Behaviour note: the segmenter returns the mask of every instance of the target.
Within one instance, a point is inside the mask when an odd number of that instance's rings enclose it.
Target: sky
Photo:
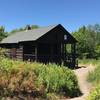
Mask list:
[[[100,0],[0,0],[0,25],[6,26],[5,27],[6,31],[10,31],[17,28],[23,27],[28,24],[32,25],[33,24],[38,25],[42,27],[42,26],[46,26],[58,24],[61,24],[70,32],[76,31],[78,28],[84,25],[92,24],[96,24],[96,23],[100,24]]]

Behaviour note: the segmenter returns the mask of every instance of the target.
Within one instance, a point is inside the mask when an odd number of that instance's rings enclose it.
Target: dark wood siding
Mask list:
[[[23,46],[21,46],[17,48],[12,48],[8,49],[7,53],[5,54],[10,58],[23,60]]]
[[[54,43],[52,44],[59,43],[76,43],[76,41],[72,36],[72,35],[67,32],[63,27],[59,26],[50,31],[46,34],[38,39],[37,42],[44,43]],[[65,41],[64,38],[65,34],[67,37],[67,38]]]
[[[16,58],[22,60],[23,60],[23,46],[19,46],[18,50],[17,48],[16,51]]]

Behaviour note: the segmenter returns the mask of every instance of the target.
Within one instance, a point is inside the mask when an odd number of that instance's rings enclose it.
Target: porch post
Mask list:
[[[37,44],[35,47],[35,61],[37,61]]]
[[[64,44],[64,57],[66,57],[66,44]]]
[[[61,43],[61,60],[64,60],[64,45],[65,44]]]
[[[51,44],[50,45],[50,61],[53,62],[53,60],[55,60],[55,54],[54,56],[53,54],[53,46],[55,45]],[[54,58],[54,59],[53,59],[53,58]]]
[[[76,44],[75,43],[71,45],[71,49],[72,57],[72,67],[75,67],[76,63]]]

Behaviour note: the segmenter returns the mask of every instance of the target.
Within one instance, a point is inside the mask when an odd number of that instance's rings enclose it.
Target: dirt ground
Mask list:
[[[95,67],[91,65],[85,65],[87,66],[82,65],[80,66],[84,66],[74,70],[75,74],[77,75],[80,88],[80,89],[83,94],[82,96],[73,98],[71,99],[67,99],[70,100],[85,100],[85,99],[88,95],[89,94],[92,87],[92,85],[91,84],[87,82],[87,76],[89,72],[94,70]]]

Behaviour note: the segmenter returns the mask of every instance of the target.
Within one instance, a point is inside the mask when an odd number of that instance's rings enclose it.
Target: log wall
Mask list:
[[[18,48],[13,48],[9,49],[7,53],[6,54],[9,58],[16,59],[24,60],[23,59],[23,47],[21,46]]]

